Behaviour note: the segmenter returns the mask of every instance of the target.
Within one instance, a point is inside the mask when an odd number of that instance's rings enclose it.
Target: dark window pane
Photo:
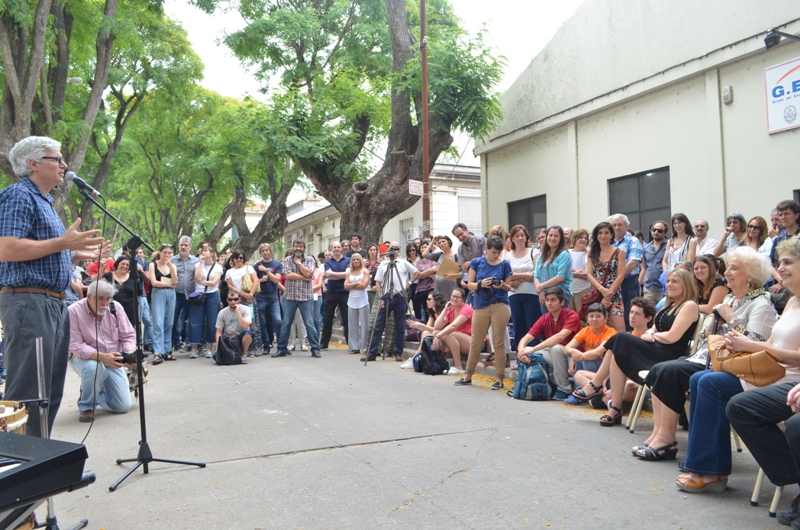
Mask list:
[[[657,220],[669,221],[671,214],[669,168],[659,169],[619,178],[608,181],[609,191],[609,214],[622,213],[628,216],[630,223],[630,228],[635,231],[639,230],[645,233],[645,237],[649,240],[649,226]]]
[[[538,228],[545,228],[547,223],[546,194],[506,204],[508,208],[509,227],[519,224],[524,225],[534,236],[534,231]]]

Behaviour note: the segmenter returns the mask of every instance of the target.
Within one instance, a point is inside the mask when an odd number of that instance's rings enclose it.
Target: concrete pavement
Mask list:
[[[98,475],[94,486],[55,498],[62,529],[87,516],[93,529],[173,528],[177,529],[368,528],[781,528],[766,512],[774,488],[766,483],[759,508],[748,504],[758,468],[748,453],[736,454],[728,493],[716,495],[691,495],[678,491],[673,482],[679,471],[675,462],[646,463],[630,456],[630,447],[644,440],[653,420],[643,419],[634,436],[621,427],[601,428],[597,421],[601,412],[556,402],[520,402],[488,389],[492,377],[473,387],[452,387],[455,376],[428,376],[401,369],[395,360],[360,363],[357,356],[332,348],[313,360],[306,351],[284,358],[253,357],[248,365],[223,367],[180,353],[177,360],[152,367],[145,389],[148,439],[155,457],[207,462],[206,469],[153,463],[147,476],[140,469],[112,494],[107,488],[129,468],[115,464],[115,459],[135,456],[140,435],[138,405],[121,417],[99,410],[86,442],[90,457],[86,466]],[[70,369],[67,379],[67,392],[52,437],[79,443],[90,426],[77,422],[78,377]],[[679,460],[685,455],[687,433],[679,431]],[[796,489],[787,488],[779,509],[786,510]]]

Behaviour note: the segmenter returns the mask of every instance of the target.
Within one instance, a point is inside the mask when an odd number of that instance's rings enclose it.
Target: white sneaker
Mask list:
[[[403,369],[408,369],[413,368],[413,358],[409,358],[401,364],[400,368]]]
[[[448,372],[449,375],[452,375],[465,374],[465,370],[455,367],[451,367]]]

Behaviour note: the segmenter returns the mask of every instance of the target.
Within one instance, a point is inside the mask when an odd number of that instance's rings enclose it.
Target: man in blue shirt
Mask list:
[[[639,265],[642,260],[642,255],[643,251],[642,246],[638,239],[627,232],[630,223],[627,217],[623,214],[614,214],[608,218],[608,222],[611,223],[614,231],[613,246],[626,252],[626,261],[625,278],[621,286],[621,293],[623,298],[625,323],[627,331],[630,332],[632,328],[629,323],[628,316],[630,312],[631,300],[639,295],[639,274],[640,270]]]
[[[110,245],[99,236],[100,230],[79,232],[80,218],[66,230],[52,204],[53,199],[49,192],[63,181],[67,166],[60,152],[61,143],[46,137],[28,137],[18,141],[7,155],[19,182],[0,191],[0,316],[7,339],[5,361],[7,373],[6,399],[16,401],[38,398],[38,375],[36,349],[36,337],[42,337],[46,395],[49,401],[48,424],[51,430],[61,402],[67,366],[70,334],[67,306],[64,302],[73,262],[107,257]],[[27,435],[41,436],[38,407],[30,407],[27,425]]]
[[[172,337],[173,349],[179,350],[181,341],[185,342],[185,351],[191,351],[191,346],[186,342],[188,317],[190,306],[188,299],[189,295],[195,291],[195,268],[200,261],[198,257],[191,254],[192,240],[189,236],[184,235],[179,238],[179,252],[169,259],[175,265],[178,276],[178,282],[175,288],[176,297]]]
[[[652,241],[644,245],[643,254],[642,269],[640,273],[640,283],[643,287],[643,296],[654,304],[657,304],[661,300],[662,289],[660,278],[663,268],[662,262],[666,250],[665,237],[667,228],[667,224],[663,221],[657,221],[651,226],[651,230]]]
[[[262,343],[265,350],[264,354],[269,355],[275,331],[280,332],[282,325],[282,321],[279,294],[280,277],[283,273],[283,263],[272,258],[272,246],[268,243],[264,243],[258,248],[263,259],[253,265],[260,283],[260,291],[254,296],[259,322]]]
[[[350,265],[350,259],[342,254],[342,248],[340,242],[335,242],[330,245],[333,256],[324,262],[324,275],[327,280],[327,290],[323,307],[323,324],[320,342],[320,349],[327,349],[332,333],[332,328],[336,307],[338,307],[344,331],[344,337],[348,337],[348,309],[347,305],[349,293],[344,287],[344,281],[346,277],[346,271]]]

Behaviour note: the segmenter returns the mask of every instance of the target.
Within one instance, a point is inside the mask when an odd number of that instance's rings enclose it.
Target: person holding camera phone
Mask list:
[[[509,278],[513,273],[509,262],[503,259],[504,242],[498,235],[491,235],[486,242],[486,257],[472,258],[469,268],[468,288],[474,293],[472,305],[473,309],[472,334],[466,372],[465,376],[453,383],[457,386],[469,385],[478,363],[483,342],[491,324],[495,354],[496,382],[490,387],[494,390],[502,389],[506,364],[505,333],[511,314],[508,298],[508,292],[511,288]]]
[[[136,334],[121,304],[113,300],[116,288],[104,279],[92,281],[87,291],[87,297],[71,305],[68,310],[70,322],[70,338],[69,349],[71,357],[70,364],[81,378],[81,392],[78,402],[79,422],[93,422],[96,405],[113,413],[127,413],[131,407],[131,401],[129,383],[125,368],[131,368],[135,363],[135,356],[132,352],[136,350]]]

